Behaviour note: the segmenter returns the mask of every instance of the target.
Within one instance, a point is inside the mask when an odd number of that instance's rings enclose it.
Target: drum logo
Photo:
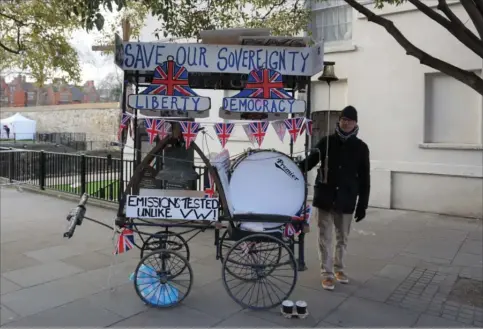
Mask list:
[[[300,179],[295,175],[295,173],[290,170],[290,169],[286,167],[283,160],[279,158],[275,163],[275,166],[279,169],[281,170],[290,177],[297,181]]]

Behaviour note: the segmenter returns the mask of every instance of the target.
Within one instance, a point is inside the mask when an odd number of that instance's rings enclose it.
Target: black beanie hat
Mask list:
[[[341,111],[340,118],[343,117],[353,120],[357,122],[358,120],[358,116],[357,111],[353,106],[349,105],[350,106],[347,106]]]

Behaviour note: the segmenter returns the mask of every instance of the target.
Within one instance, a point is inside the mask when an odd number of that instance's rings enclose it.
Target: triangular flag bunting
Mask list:
[[[188,149],[193,141],[196,139],[199,129],[200,124],[196,122],[186,121],[181,121],[179,122],[181,127],[183,137],[185,141],[186,149]]]
[[[158,137],[159,135],[160,140],[162,140],[168,136],[171,130],[171,124],[162,120],[163,121],[158,132]]]
[[[214,180],[211,174],[209,173],[208,172],[209,182],[209,187],[204,190],[205,194],[205,197],[211,198],[214,196],[215,192]]]
[[[162,123],[164,123],[164,120],[154,119],[150,119],[146,118],[145,120],[146,132],[148,133],[149,137],[149,143],[152,144],[156,137],[158,135],[161,128]]]
[[[215,126],[215,131],[222,146],[222,148],[225,148],[225,146],[228,140],[229,139],[234,128],[234,124],[232,123],[216,123]]]
[[[269,122],[267,121],[257,121],[249,124],[250,133],[252,134],[257,142],[257,143],[260,148],[262,144],[267,131]]]
[[[295,235],[296,231],[294,227],[291,223],[287,223],[285,226],[284,231],[284,236],[286,237],[290,237],[294,235]]]
[[[127,128],[129,125],[131,117],[129,113],[122,113],[122,115],[118,133],[118,140],[121,141],[122,135],[123,130]]]
[[[286,131],[286,127],[284,122],[280,121],[274,121],[273,123],[272,121],[272,126],[276,132],[279,139],[283,142]]]
[[[304,125],[302,127],[300,133],[301,135],[305,130],[307,134],[307,135],[312,136],[312,132],[313,122],[311,119],[305,119]]]
[[[302,128],[304,121],[304,117],[299,117],[301,118],[297,118],[285,119],[284,121],[286,128],[287,128],[293,142],[295,143],[298,136]]]
[[[249,124],[246,124],[242,126],[246,134],[249,139],[249,141],[253,144],[255,143],[255,139],[254,135],[250,132]]]

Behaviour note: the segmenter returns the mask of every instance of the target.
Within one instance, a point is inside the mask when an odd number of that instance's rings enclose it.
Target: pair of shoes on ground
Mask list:
[[[322,287],[327,290],[333,290],[335,287],[335,280],[340,283],[345,284],[349,283],[349,279],[348,278],[344,273],[339,271],[335,273],[335,278],[330,277],[322,279]]]

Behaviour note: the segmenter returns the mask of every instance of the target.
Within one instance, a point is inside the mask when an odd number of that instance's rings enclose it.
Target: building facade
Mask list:
[[[355,106],[359,111],[360,136],[369,145],[371,153],[372,179],[370,205],[376,207],[424,211],[445,214],[481,218],[483,210],[483,121],[482,96],[457,80],[420,64],[418,60],[407,55],[405,50],[381,27],[369,21],[342,1],[313,3],[312,38],[325,40],[325,61],[335,61],[335,71],[340,80],[331,84],[331,101],[329,109],[327,84],[313,77],[313,90],[314,118],[314,134],[321,134],[320,126],[325,126],[327,110],[331,109],[334,125],[338,110],[349,104]],[[372,4],[366,4],[369,8],[391,20],[412,43],[434,56],[481,75],[482,59],[470,51],[442,27],[407,3],[397,7],[388,6],[381,10],[374,9]],[[473,29],[470,19],[459,3],[449,2],[452,9],[469,28]],[[437,1],[427,0],[426,4],[435,8]]]

